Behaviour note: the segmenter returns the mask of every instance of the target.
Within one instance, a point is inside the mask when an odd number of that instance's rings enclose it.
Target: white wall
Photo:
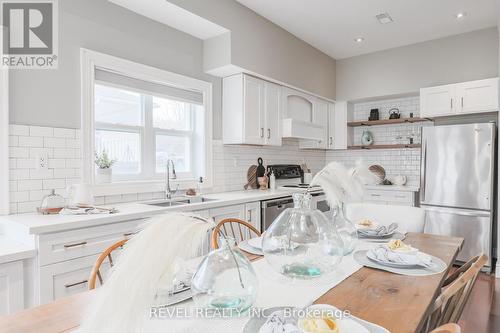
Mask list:
[[[12,123],[19,124],[75,128],[80,128],[80,69],[79,48],[83,47],[207,81],[214,83],[214,119],[215,137],[220,137],[221,108],[221,79],[203,73],[203,41],[134,13],[104,0],[59,0],[59,70],[24,70],[12,71],[10,87],[11,108],[10,113]]]
[[[422,87],[493,77],[498,75],[498,49],[499,41],[497,28],[491,28],[464,34],[387,50],[340,60],[338,60],[336,69],[337,91],[337,100],[355,100],[379,96],[386,96],[416,92]]]
[[[196,0],[168,0],[168,1],[209,20],[231,31],[231,53],[230,60],[231,64],[245,69],[300,88],[328,98],[335,98],[335,60],[244,6],[233,0],[204,1]]]

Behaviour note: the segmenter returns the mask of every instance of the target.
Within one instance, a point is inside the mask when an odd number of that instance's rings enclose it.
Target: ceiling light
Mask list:
[[[364,38],[362,37],[358,37],[353,40],[357,43],[362,43],[364,40]]]
[[[385,24],[392,23],[393,21],[392,17],[387,13],[382,13],[375,16],[379,22],[381,24]]]
[[[460,12],[456,14],[455,13],[455,18],[458,19],[462,19],[468,14],[465,12]]]

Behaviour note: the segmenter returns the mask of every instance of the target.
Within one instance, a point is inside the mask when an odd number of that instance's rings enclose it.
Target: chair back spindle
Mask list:
[[[212,249],[219,249],[219,238],[223,236],[235,239],[237,244],[244,240],[257,236],[257,237],[261,237],[261,233],[254,226],[247,222],[236,218],[226,218],[228,219],[221,220],[212,231]]]

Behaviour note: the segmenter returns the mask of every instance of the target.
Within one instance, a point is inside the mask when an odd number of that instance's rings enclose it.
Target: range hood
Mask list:
[[[282,120],[282,138],[290,138],[310,140],[324,140],[325,136],[325,130],[322,126],[314,124],[310,122],[306,122],[297,120],[292,118],[287,118]]]

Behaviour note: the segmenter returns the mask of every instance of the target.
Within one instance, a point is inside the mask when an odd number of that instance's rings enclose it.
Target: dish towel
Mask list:
[[[406,254],[393,251],[384,246],[379,246],[371,250],[371,251],[378,260],[383,261],[401,264],[417,265],[421,265],[428,266],[432,264],[432,257],[422,252],[419,252],[411,254]]]

